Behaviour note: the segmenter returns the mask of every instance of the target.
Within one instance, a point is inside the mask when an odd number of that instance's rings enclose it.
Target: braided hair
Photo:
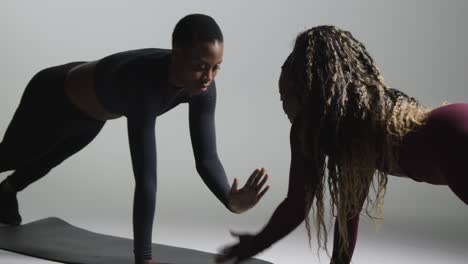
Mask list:
[[[411,97],[395,89],[388,88],[374,62],[363,44],[354,38],[351,33],[329,25],[325,25],[312,28],[301,33],[296,39],[294,49],[283,66],[288,65],[294,74],[295,87],[293,92],[300,95],[303,105],[303,151],[314,163],[318,184],[313,186],[306,186],[306,227],[310,246],[310,221],[308,215],[314,199],[313,216],[317,231],[318,249],[325,248],[328,255],[327,242],[327,227],[324,220],[324,202],[325,190],[327,183],[330,196],[330,214],[336,218],[342,243],[339,252],[348,254],[348,231],[346,227],[346,220],[360,213],[365,202],[365,211],[370,218],[379,223],[387,181],[387,173],[398,164],[398,145],[406,134],[423,124],[428,110]],[[375,196],[371,197],[370,192],[372,186]]]

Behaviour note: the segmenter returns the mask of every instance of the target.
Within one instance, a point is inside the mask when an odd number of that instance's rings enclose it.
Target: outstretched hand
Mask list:
[[[244,187],[238,190],[237,188],[238,184],[237,178],[235,178],[230,192],[228,201],[229,205],[229,209],[233,212],[239,214],[244,212],[255,206],[263,196],[269,189],[269,184],[264,189],[263,187],[268,179],[268,174],[265,174],[265,169],[263,168],[261,169],[256,169],[251,175],[247,181]]]
[[[255,249],[254,236],[246,233],[242,234],[231,231],[231,235],[235,237],[239,238],[239,243],[231,245],[223,248],[218,256],[214,258],[215,263],[223,263],[228,261],[233,260],[235,264],[239,263],[257,254],[259,251]]]

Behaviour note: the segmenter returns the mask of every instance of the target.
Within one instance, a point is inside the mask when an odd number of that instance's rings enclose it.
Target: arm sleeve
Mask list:
[[[264,228],[254,238],[256,247],[258,251],[262,251],[287,235],[300,225],[305,218],[306,196],[305,186],[313,181],[315,174],[312,166],[313,162],[307,159],[303,153],[301,144],[298,136],[300,119],[299,117],[291,128],[290,140],[291,150],[291,163],[290,167],[288,193],[286,198],[281,202]]]
[[[142,263],[143,260],[148,260],[152,258],[151,243],[156,197],[157,180],[156,169],[156,155],[155,132],[155,117],[141,112],[134,112],[127,117],[128,133],[131,157],[135,181],[134,199],[133,206],[133,223],[135,263]]]
[[[191,96],[189,103],[189,123],[192,146],[195,159],[197,172],[210,190],[221,202],[228,209],[228,199],[230,188],[225,171],[218,157],[216,144],[215,121],[216,89],[214,81],[207,91],[199,95]]]

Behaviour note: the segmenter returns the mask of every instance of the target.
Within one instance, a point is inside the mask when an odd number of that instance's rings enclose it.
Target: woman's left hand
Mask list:
[[[231,231],[231,235],[235,237],[239,238],[239,242],[223,248],[217,257],[215,257],[215,263],[223,263],[228,261],[233,260],[235,264],[239,263],[257,254],[259,251],[255,249],[256,247],[254,243],[254,236],[250,234],[246,233],[241,234]]]
[[[256,169],[251,175],[247,181],[244,187],[238,190],[237,188],[238,182],[235,178],[229,194],[229,201],[228,199],[229,208],[232,212],[240,214],[248,210],[256,205],[263,196],[268,190],[270,186],[266,186],[262,191],[264,185],[268,179],[268,174],[265,174],[265,169],[264,168],[260,169]]]

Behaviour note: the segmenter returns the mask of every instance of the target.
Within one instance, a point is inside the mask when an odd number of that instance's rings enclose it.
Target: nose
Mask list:
[[[211,83],[213,81],[214,77],[214,71],[211,69],[209,69],[205,71],[203,78],[204,83]]]

